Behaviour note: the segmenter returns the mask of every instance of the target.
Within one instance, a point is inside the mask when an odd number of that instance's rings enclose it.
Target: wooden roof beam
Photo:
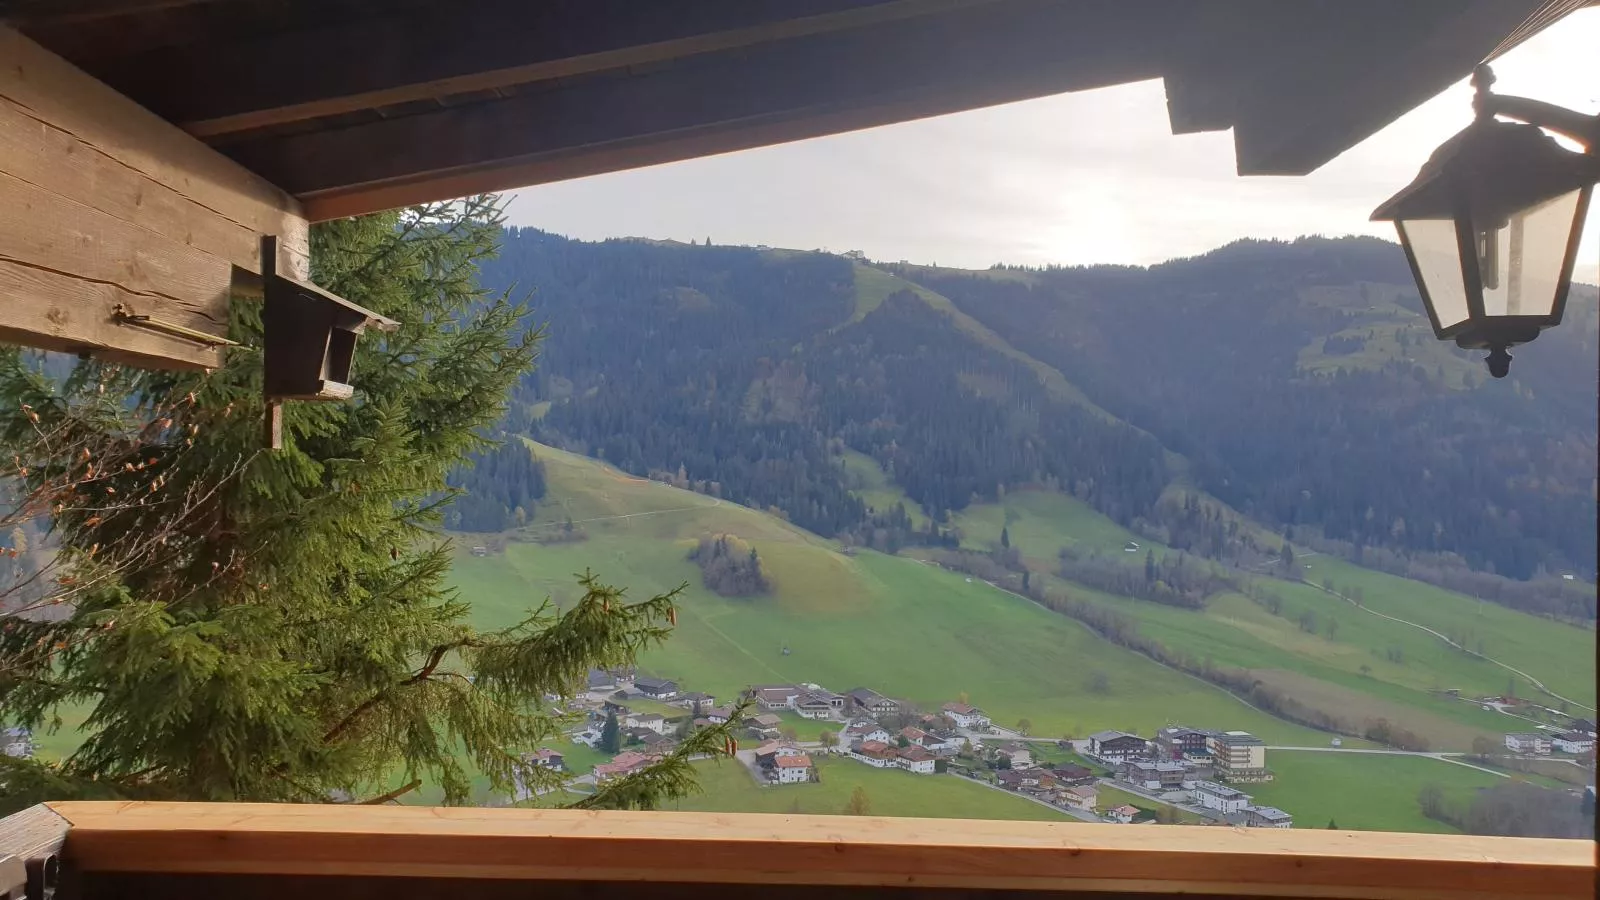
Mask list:
[[[460,0],[412,13],[266,35],[251,41],[201,44],[138,55],[118,62],[101,77],[197,136],[210,137],[308,119],[676,59],[688,55],[734,49],[770,41],[893,22],[996,2],[992,0],[651,0],[646,4],[633,0]],[[263,65],[272,65],[272,77],[262,77]]]
[[[1238,88],[1233,126],[1239,175],[1305,175],[1331,160],[1343,148],[1355,145],[1467,74],[1541,4],[1542,0],[1415,0],[1390,6],[1385,27],[1374,28],[1369,18],[1332,16],[1316,26],[1316,39],[1307,41],[1296,61],[1274,78],[1256,78]],[[1463,103],[1462,126],[1472,115]],[[1351,46],[1365,46],[1361,54],[1348,52]]]
[[[307,134],[249,140],[224,146],[226,153],[300,197],[312,219],[351,215],[423,201],[509,188],[827,134],[1160,75],[1161,32],[1152,33],[1148,22],[1182,15],[1182,4],[1166,0],[1093,0],[1069,6],[1044,2],[1016,3],[854,31],[767,44],[759,54],[729,53],[683,60],[639,74],[592,78],[498,100]],[[379,159],[369,152],[374,145],[393,149]]]

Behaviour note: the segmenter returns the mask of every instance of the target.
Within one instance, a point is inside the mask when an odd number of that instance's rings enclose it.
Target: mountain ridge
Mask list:
[[[1328,468],[1324,481],[1341,471],[1352,417],[1365,429],[1422,410],[1436,428],[1457,429],[1498,416],[1512,423],[1510,445],[1530,434],[1536,454],[1568,454],[1531,495],[1504,501],[1545,462],[1524,462],[1490,499],[1531,524],[1506,566],[1522,576],[1573,565],[1586,576],[1593,566],[1571,539],[1559,553],[1533,512],[1571,491],[1576,449],[1594,441],[1577,392],[1550,370],[1595,350],[1583,329],[1593,304],[1579,297],[1571,330],[1556,329],[1521,353],[1513,384],[1491,396],[1470,358],[1433,341],[1406,286],[1388,281],[1409,275],[1393,246],[1373,239],[1241,242],[1203,257],[1157,266],[975,271],[875,264],[817,253],[617,241],[590,244],[513,228],[501,259],[485,265],[485,285],[537,284],[536,302],[552,328],[542,372],[520,393],[525,412],[512,428],[603,457],[634,472],[673,471],[785,512],[823,535],[883,526],[843,488],[835,460],[843,449],[865,452],[935,520],[1008,487],[1042,484],[1082,496],[1127,524],[1146,517],[1171,490],[1211,494],[1242,518],[1268,520],[1260,535],[1317,540],[1316,511],[1283,502],[1291,483],[1239,492],[1236,469],[1254,454],[1282,469],[1272,442]],[[1470,544],[1481,517],[1463,507],[1425,536],[1379,508],[1383,530],[1360,525],[1358,543],[1340,552],[1401,555],[1384,565],[1455,565],[1439,551]],[[1323,446],[1297,444],[1271,420],[1250,419],[1250,440],[1190,426],[1232,414],[1185,385],[1208,378],[1242,399],[1256,393],[1291,411],[1311,398],[1332,417],[1307,423],[1328,433]],[[1440,474],[1494,486],[1495,448],[1468,429],[1469,456],[1448,449],[1443,457],[1419,443],[1414,423],[1401,450]],[[1152,270],[1163,275],[1151,291],[1137,281]],[[1348,530],[1361,523],[1346,510],[1336,523]],[[1377,492],[1378,501],[1405,500],[1404,491]],[[1246,372],[1231,382],[1207,373]],[[1363,410],[1368,395],[1388,409]],[[1343,475],[1339,488],[1366,489]]]

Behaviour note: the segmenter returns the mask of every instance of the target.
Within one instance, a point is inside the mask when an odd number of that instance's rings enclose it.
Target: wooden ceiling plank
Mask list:
[[[444,4],[429,12],[271,35],[241,44],[207,44],[125,60],[104,77],[197,136],[210,137],[347,112],[650,63],[784,39],[898,21],[1001,0],[651,0],[569,0],[536,4],[478,0],[470,5]],[[267,78],[259,77],[262,60],[296,60]],[[186,76],[206,72],[206,84],[196,86]]]
[[[175,8],[213,2],[218,0],[0,0],[0,23],[23,24],[47,24],[51,25],[76,24],[110,18],[159,12]]]
[[[1144,53],[1131,52],[1126,40],[1149,19],[1128,13],[1129,4],[1106,0],[1067,8],[1045,4],[1015,8],[1011,17],[972,16],[907,23],[882,33],[852,32],[769,46],[762,54],[732,54],[683,62],[648,75],[577,83],[558,90],[517,94],[505,100],[347,128],[233,145],[227,150],[243,163],[274,178],[326,215],[334,206],[323,203],[334,193],[346,195],[339,212],[371,211],[350,199],[369,189],[411,184],[404,203],[472,186],[474,190],[504,189],[541,180],[537,164],[572,155],[607,154],[608,166],[629,158],[645,163],[753,145],[743,135],[761,134],[767,142],[904,120],[1159,75],[1159,41],[1144,39]],[[1132,5],[1152,15],[1171,7],[1167,0],[1147,0]],[[367,147],[397,148],[377,160]],[[810,119],[817,127],[783,125],[784,121]]]
[[[287,804],[72,802],[50,805],[72,825],[66,846],[74,864],[85,873],[114,872],[365,875],[428,877],[768,884],[1221,894],[1230,896],[1399,898],[1421,900],[1510,896],[1545,898],[1583,896],[1593,886],[1593,851],[1590,841],[1302,830],[1202,828],[1160,829],[1069,823],[687,813]]]

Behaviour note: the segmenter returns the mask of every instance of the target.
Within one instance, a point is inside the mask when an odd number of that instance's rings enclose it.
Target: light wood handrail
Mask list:
[[[1168,892],[1268,896],[1404,898],[1592,897],[1595,873],[1593,844],[1582,841],[1331,831],[783,815],[452,808],[117,802],[63,802],[49,805],[71,824],[65,851],[69,862],[83,871],[324,875],[383,875],[543,879]]]

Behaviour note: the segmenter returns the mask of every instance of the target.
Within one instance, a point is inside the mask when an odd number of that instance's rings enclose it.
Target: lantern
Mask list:
[[[1561,321],[1586,212],[1594,184],[1600,180],[1600,156],[1566,150],[1541,129],[1541,125],[1590,143],[1600,127],[1600,117],[1587,117],[1538,102],[1488,94],[1492,76],[1484,65],[1476,73],[1478,119],[1437,149],[1414,181],[1374,211],[1373,220],[1394,222],[1437,338],[1454,340],[1459,347],[1489,349],[1488,366],[1493,377],[1505,377],[1510,365],[1509,347],[1528,342]],[[1521,124],[1495,119],[1497,113],[1539,123]]]

